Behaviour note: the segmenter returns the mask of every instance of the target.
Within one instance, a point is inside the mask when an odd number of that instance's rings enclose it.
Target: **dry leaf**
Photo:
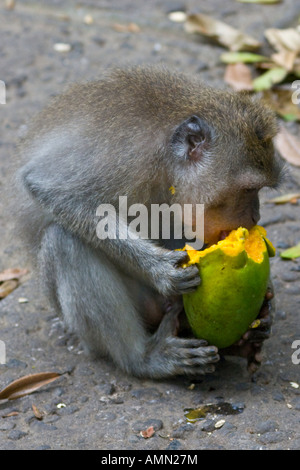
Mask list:
[[[15,0],[5,0],[5,8],[8,10],[13,10],[15,7]]]
[[[154,427],[152,426],[149,427],[145,430],[140,432],[140,435],[144,438],[146,439],[152,437],[155,433]]]
[[[266,203],[282,204],[289,203],[295,203],[299,198],[300,200],[300,193],[287,193],[287,194],[280,196],[276,197],[266,201]]]
[[[294,67],[297,56],[297,53],[294,51],[281,51],[271,55],[271,59],[278,65],[284,68],[289,71],[292,71]]]
[[[33,404],[32,403],[32,407],[34,415],[38,420],[42,420],[43,416],[43,413],[39,411],[39,409]]]
[[[275,49],[275,50],[279,52],[284,51],[294,51],[297,55],[300,51],[300,33],[297,29],[293,28],[283,29],[270,28],[265,31],[265,36],[269,42]]]
[[[251,72],[250,68],[246,65],[242,63],[237,63],[235,64],[230,64],[226,66],[224,78],[225,82],[229,84],[232,88],[238,91],[245,90],[253,90]]]
[[[0,273],[0,282],[6,281],[9,280],[14,279],[18,280],[19,279],[23,276],[28,273],[28,270],[27,269],[15,268],[8,268]]]
[[[250,36],[245,34],[241,31],[236,29],[225,23],[203,14],[189,14],[184,25],[186,32],[191,33],[198,33],[213,39],[233,51],[241,51],[239,50],[250,51],[255,50],[260,47],[261,44],[255,39]]]
[[[5,415],[2,415],[2,418],[5,418],[9,417],[18,416],[19,414],[19,412],[17,411],[12,411]]]
[[[278,134],[275,139],[275,146],[278,151],[284,159],[293,165],[300,166],[300,141],[296,137],[291,134],[282,126]]]
[[[18,281],[16,280],[10,280],[3,282],[0,286],[0,299],[4,298],[8,295],[14,290],[18,287]]]
[[[54,372],[44,372],[22,377],[14,381],[6,387],[0,392],[0,399],[7,399],[12,400],[29,394],[33,392],[42,386],[52,382],[62,375]]]
[[[285,89],[278,88],[274,88],[270,90],[264,90],[262,97],[263,101],[267,103],[278,115],[287,121],[300,121],[300,109],[297,105],[293,103],[292,99],[293,91]]]

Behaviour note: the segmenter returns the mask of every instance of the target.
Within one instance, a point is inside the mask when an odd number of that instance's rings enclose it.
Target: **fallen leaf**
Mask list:
[[[23,276],[28,273],[28,270],[27,269],[15,268],[8,268],[0,273],[0,282],[1,282],[13,279],[19,279]]]
[[[300,199],[300,193],[287,193],[287,194],[280,196],[276,197],[266,201],[266,203],[283,204],[291,202],[294,203],[294,201]]]
[[[220,57],[221,61],[228,64],[243,63],[253,63],[264,62],[269,60],[268,57],[267,57],[257,54],[249,52],[224,52]]]
[[[154,427],[152,426],[149,427],[145,430],[141,431],[140,434],[142,437],[146,439],[152,437],[155,433]]]
[[[12,411],[5,415],[2,415],[2,418],[5,418],[9,417],[18,416],[19,414],[19,412],[17,411]]]
[[[242,50],[249,51],[255,50],[259,48],[261,44],[255,39],[239,30],[238,30],[223,22],[216,20],[208,15],[200,14],[189,14],[184,25],[186,32],[191,33],[198,33],[215,40],[232,51],[238,51]]]
[[[300,33],[296,28],[278,29],[274,28],[270,28],[265,31],[265,36],[270,44],[274,47],[275,50],[279,52],[284,51],[293,51],[298,54],[300,51]]]
[[[295,63],[297,57],[297,53],[294,51],[281,51],[271,55],[271,59],[278,65],[284,68],[288,71],[293,71]]]
[[[55,380],[61,376],[61,374],[54,372],[43,372],[40,373],[29,375],[22,377],[14,381],[6,387],[0,392],[0,399],[7,399],[12,400],[29,394],[33,392],[44,385],[48,384]]]
[[[126,32],[137,33],[141,31],[140,27],[137,24],[133,23],[126,24],[114,23],[112,26],[115,31],[120,32]]]
[[[290,90],[278,88],[273,88],[272,90],[263,90],[262,100],[268,104],[278,115],[287,121],[300,121],[300,109],[297,105],[293,103],[292,98],[294,92]]]
[[[296,166],[300,166],[300,141],[295,136],[290,134],[282,125],[280,131],[277,135],[274,141],[276,148],[283,158],[291,164]]]
[[[33,404],[32,403],[32,407],[34,415],[38,420],[42,420],[43,416],[43,413],[39,411],[39,409]]]
[[[281,3],[282,0],[237,0],[238,2],[243,3],[251,3],[268,4],[272,4]]]
[[[286,259],[294,259],[300,257],[300,243],[280,253],[280,257]]]
[[[5,0],[5,8],[8,10],[13,10],[15,7],[15,0]]]
[[[288,73],[286,69],[282,67],[274,67],[253,80],[253,89],[256,91],[261,91],[269,89],[275,84],[282,82],[287,75]]]
[[[18,287],[18,281],[16,280],[11,280],[3,282],[0,286],[0,299],[2,299],[6,297],[8,295],[14,290]]]
[[[252,90],[253,88],[252,82],[251,71],[249,67],[242,63],[238,63],[234,64],[230,64],[226,66],[224,78],[225,82],[229,84],[232,88],[238,91],[245,90]]]

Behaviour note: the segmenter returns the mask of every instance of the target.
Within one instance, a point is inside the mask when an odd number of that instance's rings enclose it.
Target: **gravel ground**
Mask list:
[[[254,377],[249,377],[243,359],[227,358],[221,361],[213,375],[195,380],[184,378],[160,381],[141,380],[125,375],[107,361],[93,361],[84,355],[76,339],[67,333],[56,313],[50,310],[38,287],[38,277],[30,271],[21,286],[0,302],[0,339],[6,343],[7,363],[0,366],[0,389],[22,375],[54,370],[63,374],[59,379],[32,394],[16,400],[0,402],[0,449],[47,449],[158,450],[171,449],[175,451],[210,449],[300,449],[299,419],[300,403],[300,365],[292,362],[292,341],[300,339],[299,319],[300,297],[300,260],[283,261],[278,254],[283,249],[299,242],[300,204],[275,206],[266,202],[262,207],[262,224],[267,228],[269,237],[277,249],[277,255],[271,262],[276,292],[277,310],[272,336],[264,345],[264,363]],[[12,196],[10,176],[15,165],[16,140],[24,134],[29,119],[54,95],[60,92],[71,82],[95,78],[104,70],[113,65],[161,62],[171,67],[196,74],[214,86],[223,87],[224,66],[218,61],[223,49],[206,40],[184,33],[182,25],[170,22],[166,13],[183,7],[213,15],[262,39],[264,29],[272,26],[289,27],[300,13],[295,1],[287,0],[273,6],[240,4],[233,0],[193,1],[184,2],[155,0],[144,2],[130,0],[35,1],[19,1],[13,10],[0,9],[1,38],[1,78],[7,86],[7,104],[0,107],[1,118],[0,165],[0,245],[1,249],[0,270],[12,267],[29,267],[18,240],[13,231],[13,217],[7,209]],[[200,407],[210,403],[220,405],[208,412],[205,418],[194,423],[187,421],[186,410]],[[283,190],[300,191],[300,170],[293,167]],[[125,25],[133,22],[139,25],[141,32],[121,31],[115,24]],[[53,47],[57,43],[71,44],[70,52],[56,52]],[[150,426],[154,426],[155,434],[147,440],[139,434]],[[44,418],[36,419],[32,405],[42,412]],[[289,123],[288,128],[296,134],[299,126]],[[28,303],[18,303],[21,297],[28,299]]]

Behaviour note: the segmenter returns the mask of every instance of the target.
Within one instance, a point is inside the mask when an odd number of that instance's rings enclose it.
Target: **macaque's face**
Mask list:
[[[258,190],[250,190],[239,193],[233,193],[231,197],[225,198],[223,203],[215,207],[209,207],[205,209],[204,224],[204,239],[205,243],[210,244],[216,243],[227,236],[231,230],[236,229],[241,226],[247,228],[248,230],[258,223],[260,217],[259,210]]]
[[[172,142],[175,161],[177,165],[175,187],[179,189],[175,197],[178,204],[204,204],[204,244],[213,244],[226,237],[230,231],[242,227],[250,229],[258,223],[260,217],[258,192],[264,187],[276,187],[280,181],[281,166],[274,154],[272,139],[276,131],[276,125],[268,115],[265,123],[262,117],[264,113],[262,109],[252,110],[257,121],[254,125],[250,117],[244,109],[240,121],[233,122],[218,119],[212,126],[195,114],[180,125],[174,135]],[[192,217],[193,232],[197,234],[196,220]]]

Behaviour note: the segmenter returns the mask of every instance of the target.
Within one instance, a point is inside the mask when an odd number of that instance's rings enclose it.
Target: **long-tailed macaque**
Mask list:
[[[197,79],[156,67],[134,67],[114,70],[98,81],[73,86],[64,94],[55,98],[51,104],[39,114],[25,140],[21,152],[25,162],[18,175],[24,189],[22,193],[24,230],[29,234],[32,252],[36,255],[48,296],[57,310],[61,311],[68,326],[77,333],[88,350],[97,355],[108,355],[121,369],[136,376],[158,378],[183,374],[194,375],[213,371],[219,356],[217,348],[203,340],[179,333],[182,320],[182,294],[195,290],[201,281],[197,267],[180,267],[186,259],[186,252],[174,250],[173,240],[121,237],[101,239],[97,236],[97,207],[103,203],[118,207],[119,197],[126,196],[128,204],[144,204],[149,210],[152,204],[204,204],[204,243],[215,243],[231,230],[240,226],[251,228],[259,219],[259,190],[264,187],[276,187],[280,181],[281,164],[274,155],[272,140],[278,128],[272,112],[246,95],[207,87]],[[230,350],[248,358],[249,365],[256,364],[263,339],[267,336],[270,323],[267,300],[261,312],[262,327],[248,332],[240,342]],[[117,234],[126,234],[128,228],[121,216],[117,218]],[[273,296],[268,291],[266,300]]]

